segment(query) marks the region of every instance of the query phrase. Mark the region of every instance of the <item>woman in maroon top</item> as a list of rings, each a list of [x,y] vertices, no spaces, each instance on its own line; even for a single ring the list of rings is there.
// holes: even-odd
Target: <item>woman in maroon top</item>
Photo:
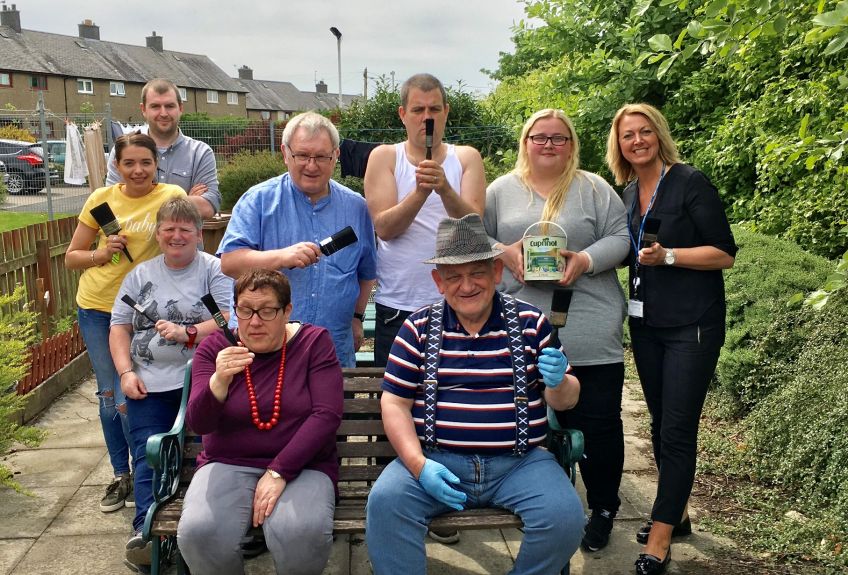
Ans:
[[[195,354],[187,416],[188,425],[203,437],[203,451],[198,457],[198,469],[187,492],[178,532],[179,548],[193,574],[243,574],[241,544],[250,525],[262,527],[278,573],[322,573],[330,553],[338,467],[335,436],[342,417],[343,401],[342,373],[330,335],[324,328],[288,321],[292,310],[290,286],[285,276],[277,271],[256,270],[245,273],[236,283],[234,309],[238,322],[239,346],[231,346],[220,331],[205,339]]]

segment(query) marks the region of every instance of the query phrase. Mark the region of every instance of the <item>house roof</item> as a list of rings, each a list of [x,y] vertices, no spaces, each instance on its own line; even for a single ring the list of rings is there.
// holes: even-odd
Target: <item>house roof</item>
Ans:
[[[247,93],[246,106],[247,110],[260,110],[293,112],[317,109],[335,109],[338,105],[338,95],[334,94],[301,91],[290,82],[240,79],[238,81]],[[347,106],[360,96],[343,94],[343,106]]]
[[[207,56],[166,50],[160,52],[146,46],[139,46],[29,30],[18,32],[7,26],[0,26],[0,69],[33,73],[143,83],[153,78],[161,77],[169,79],[181,87],[237,92],[247,91],[237,81],[231,78]]]

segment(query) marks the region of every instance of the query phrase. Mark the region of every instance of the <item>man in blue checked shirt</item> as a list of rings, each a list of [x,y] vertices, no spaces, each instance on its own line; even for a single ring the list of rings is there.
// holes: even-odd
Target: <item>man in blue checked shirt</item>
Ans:
[[[384,430],[399,456],[381,473],[368,498],[366,535],[369,556],[376,575],[422,575],[426,572],[425,533],[432,517],[453,510],[478,507],[502,507],[519,515],[524,523],[524,539],[511,574],[559,574],[580,543],[585,519],[579,498],[562,468],[549,451],[537,448],[544,443],[547,430],[546,404],[563,411],[576,405],[581,385],[568,371],[568,362],[560,347],[551,345],[552,326],[536,307],[497,292],[504,264],[494,258],[502,252],[491,248],[480,217],[473,213],[460,219],[448,218],[440,223],[437,238],[432,277],[445,300],[410,314],[394,341],[385,374],[381,404]]]
[[[234,207],[231,219],[218,250],[224,273],[234,278],[253,268],[278,270],[287,275],[292,287],[292,320],[306,322],[326,328],[332,336],[339,361],[343,367],[355,367],[355,351],[359,349],[364,335],[362,322],[368,298],[376,278],[376,251],[373,226],[362,196],[331,179],[339,153],[339,133],[327,118],[313,112],[307,112],[290,119],[283,133],[281,146],[288,172],[252,187],[240,198]],[[346,227],[352,227],[358,241],[326,257],[321,254],[318,243]]]

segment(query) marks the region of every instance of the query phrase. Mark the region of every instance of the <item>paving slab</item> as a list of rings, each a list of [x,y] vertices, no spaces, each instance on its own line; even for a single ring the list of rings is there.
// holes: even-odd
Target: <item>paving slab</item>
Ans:
[[[22,538],[18,539],[9,539],[11,540],[0,539],[0,575],[9,575],[14,567],[21,561],[35,542],[36,538]]]
[[[46,531],[44,536],[69,536],[90,534],[93,538],[103,534],[121,534],[126,542],[132,529],[132,521],[135,514],[135,509],[125,507],[116,511],[107,513],[100,511],[99,504],[105,491],[99,486],[80,486],[67,504],[55,518]]]
[[[15,479],[26,489],[40,487],[79,486],[104,456],[105,447],[84,447],[82,448],[36,449],[27,449],[17,451],[4,458],[4,464],[15,473]]]
[[[77,490],[76,486],[65,486],[63,487],[37,487],[30,489],[31,495],[22,494],[6,488],[0,488],[0,540],[23,538],[36,538],[42,535],[54,519],[69,502]]]
[[[43,536],[33,545],[20,563],[11,571],[9,575],[45,575],[49,574],[76,575],[106,574],[113,575],[127,575],[131,573],[123,563],[124,556],[122,551],[127,539],[127,534],[100,534],[95,536],[89,535],[59,536]]]

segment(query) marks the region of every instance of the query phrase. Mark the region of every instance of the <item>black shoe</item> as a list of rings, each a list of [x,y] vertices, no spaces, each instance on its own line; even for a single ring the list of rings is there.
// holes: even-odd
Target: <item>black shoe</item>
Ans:
[[[614,513],[603,509],[593,510],[585,531],[582,541],[583,548],[591,552],[597,551],[603,548],[608,544],[613,525]]]
[[[446,545],[450,545],[458,543],[461,539],[457,530],[435,529],[428,529],[427,535],[433,540]]]
[[[264,539],[252,539],[244,543],[241,545],[242,555],[245,559],[250,559],[258,556],[268,551],[266,543]]]
[[[638,558],[635,563],[635,571],[636,575],[659,575],[665,572],[671,559],[671,548],[670,546],[664,560],[661,560],[655,556],[650,554],[640,553]]]
[[[692,533],[692,530],[690,518],[687,516],[686,518],[673,528],[672,537],[678,537],[688,535]],[[637,542],[643,545],[647,544],[653,521],[649,519],[637,532],[636,537]]]

